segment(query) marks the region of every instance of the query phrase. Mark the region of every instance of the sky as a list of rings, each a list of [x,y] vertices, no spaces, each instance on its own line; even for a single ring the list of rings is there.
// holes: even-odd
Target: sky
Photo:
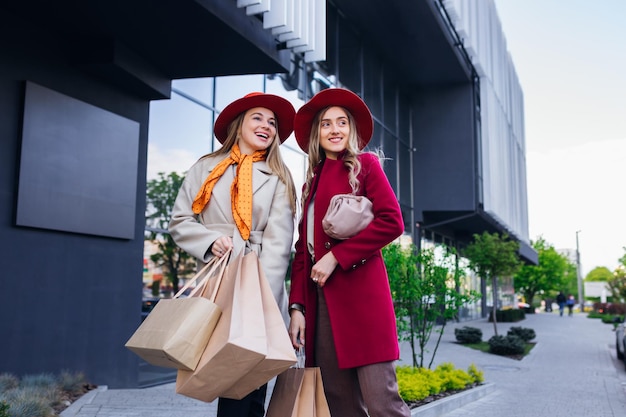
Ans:
[[[577,234],[583,277],[595,267],[604,266],[613,271],[619,264],[618,259],[626,253],[626,160],[626,13],[626,0],[494,0],[505,37],[524,94],[525,129],[529,210],[529,235],[532,240],[542,237],[557,249],[576,249]]]

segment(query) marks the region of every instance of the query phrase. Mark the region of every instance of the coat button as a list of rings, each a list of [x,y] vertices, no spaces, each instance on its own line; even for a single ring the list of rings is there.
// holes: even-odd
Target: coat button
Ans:
[[[362,259],[361,262],[362,265],[366,263],[366,260],[364,259]]]
[[[329,242],[325,242],[324,245],[325,249],[330,249],[331,247],[331,243]]]

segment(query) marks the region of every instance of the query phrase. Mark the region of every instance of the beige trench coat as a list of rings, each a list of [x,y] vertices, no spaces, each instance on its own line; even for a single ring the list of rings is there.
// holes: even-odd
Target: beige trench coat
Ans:
[[[213,256],[210,249],[214,241],[222,235],[233,237],[234,249],[233,253],[237,253],[246,246],[257,253],[264,272],[271,287],[275,298],[286,322],[288,318],[287,307],[288,299],[285,288],[285,277],[289,262],[294,230],[294,218],[288,198],[286,185],[274,175],[265,161],[255,162],[253,166],[253,201],[252,230],[248,242],[244,241],[235,224],[231,207],[230,189],[236,173],[236,165],[230,166],[214,186],[209,203],[198,216],[192,212],[192,202],[207,176],[223,158],[219,156],[199,159],[188,171],[176,199],[169,226],[169,230],[174,241],[185,251],[205,263]]]

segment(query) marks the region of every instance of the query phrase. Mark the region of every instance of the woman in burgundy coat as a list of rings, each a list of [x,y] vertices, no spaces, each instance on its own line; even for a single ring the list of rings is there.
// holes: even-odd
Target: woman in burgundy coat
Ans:
[[[302,199],[302,216],[291,277],[290,306],[290,334],[295,347],[305,346],[307,366],[320,366],[331,415],[339,417],[377,417],[410,416],[410,410],[399,396],[394,361],[400,357],[394,309],[381,249],[403,233],[403,222],[399,205],[377,155],[362,151],[371,138],[373,130],[372,116],[366,104],[355,94],[345,89],[333,88],[318,93],[296,113],[295,134],[299,145],[310,157]],[[333,195],[351,193],[368,197],[373,203],[374,220],[363,230],[347,240],[332,239],[323,231],[322,221]]]

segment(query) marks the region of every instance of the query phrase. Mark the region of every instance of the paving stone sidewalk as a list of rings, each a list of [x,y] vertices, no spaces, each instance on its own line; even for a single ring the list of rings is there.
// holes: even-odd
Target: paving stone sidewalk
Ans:
[[[494,335],[493,324],[483,319],[447,325],[436,353],[433,366],[443,362],[451,362],[458,368],[466,369],[472,364],[483,370],[487,384],[479,390],[413,410],[413,416],[426,417],[522,417],[535,416],[580,417],[626,417],[626,373],[623,363],[616,359],[614,333],[611,326],[581,314],[561,317],[556,313],[528,314],[526,320],[516,323],[498,323],[498,333],[504,335],[512,325],[535,329],[537,344],[528,356],[521,360],[515,360],[474,350],[455,343],[454,328],[468,326],[481,328],[484,341]],[[216,417],[216,401],[209,404],[175,394],[173,382],[151,388],[122,390],[101,388],[89,393],[62,413],[64,417]],[[402,342],[400,364],[412,364],[411,353],[408,343]],[[434,339],[427,347],[431,354],[434,349]]]

